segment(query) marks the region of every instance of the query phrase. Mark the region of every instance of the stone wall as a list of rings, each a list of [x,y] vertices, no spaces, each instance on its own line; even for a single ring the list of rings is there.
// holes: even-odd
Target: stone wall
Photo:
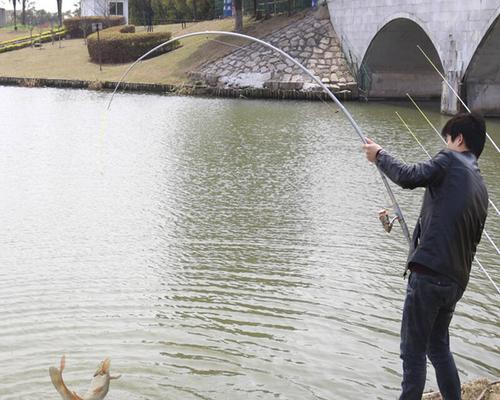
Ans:
[[[304,18],[276,31],[261,39],[283,50],[298,61],[316,75],[327,86],[334,92],[343,94],[344,99],[357,97],[357,84],[349,69],[337,37],[332,27],[326,6],[322,7],[319,11],[306,13]],[[203,65],[198,71],[191,73],[191,79],[205,81],[209,86],[218,88],[245,89],[253,88],[286,91],[320,91],[320,87],[298,67],[278,53],[258,43],[251,43],[214,62]]]

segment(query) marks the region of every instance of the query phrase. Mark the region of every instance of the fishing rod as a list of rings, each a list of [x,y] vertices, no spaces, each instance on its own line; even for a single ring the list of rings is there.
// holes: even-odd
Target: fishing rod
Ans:
[[[417,47],[427,60],[430,64],[436,71],[457,98],[468,112],[471,113],[470,109],[462,99],[456,91],[430,58],[420,46],[421,45],[417,45]],[[494,147],[497,151],[498,152],[500,152],[500,148],[498,147],[494,141],[486,131],[486,135]]]
[[[406,122],[397,111],[395,113],[407,129],[408,131],[413,137],[426,154],[429,159],[433,159],[429,153],[418,139],[416,135],[414,133],[410,128]],[[499,294],[500,294],[500,290],[490,275],[476,256],[474,256],[474,260],[479,266],[493,285]],[[498,248],[492,243],[497,250],[498,252]],[[485,232],[484,229],[483,232]]]
[[[282,50],[260,39],[240,33],[221,31],[202,31],[184,34],[171,39],[155,47],[140,57],[132,64],[126,70],[121,77],[111,95],[107,107],[109,111],[114,96],[120,85],[131,70],[142,60],[159,49],[169,44],[179,40],[194,36],[206,36],[210,35],[223,36],[223,35],[246,39],[258,43],[275,51],[290,61],[315,81],[337,105],[347,118],[363,143],[366,144],[367,140],[362,131],[349,112],[321,80],[298,61]],[[395,215],[392,221],[398,220],[408,244],[412,243],[409,230],[400,207],[388,182],[387,178],[377,166],[377,167],[386,190],[391,200]]]
[[[414,100],[407,92],[406,94],[407,96],[420,113],[427,122],[442,141],[446,144],[446,142],[444,139],[423,111]],[[489,204],[493,207],[497,214],[498,215],[500,216],[500,211],[496,206],[491,199],[488,198],[488,200]]]

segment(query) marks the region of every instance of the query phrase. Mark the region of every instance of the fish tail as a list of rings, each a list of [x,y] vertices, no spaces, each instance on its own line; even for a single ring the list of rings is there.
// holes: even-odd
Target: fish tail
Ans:
[[[49,367],[49,374],[52,382],[55,388],[61,396],[63,400],[74,400],[78,398],[68,389],[63,380],[62,375],[62,371],[54,367]]]

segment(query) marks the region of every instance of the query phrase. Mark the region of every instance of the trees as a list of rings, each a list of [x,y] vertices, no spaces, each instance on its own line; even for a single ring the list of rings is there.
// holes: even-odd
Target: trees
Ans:
[[[21,19],[22,25],[26,25],[26,6],[27,0],[21,0],[22,2],[22,8]]]
[[[73,15],[74,17],[78,17],[81,16],[81,1],[78,1],[74,3],[73,8],[74,8]]]
[[[242,5],[243,1],[241,0],[234,0],[235,10],[235,31],[238,32],[242,32],[243,30],[243,18]]]
[[[193,16],[193,20],[197,20],[197,5],[196,0],[192,0]]]
[[[59,27],[62,27],[62,0],[56,0],[57,4],[57,8],[58,20]]]
[[[201,20],[212,19],[214,16],[215,0],[129,0],[129,19],[131,23],[138,25],[147,24],[147,18],[148,12],[152,9],[153,22],[156,24],[171,22],[175,20],[179,21]]]
[[[16,2],[19,0],[12,0],[14,12],[13,11],[14,24],[14,28],[15,30],[19,29],[17,27],[17,23],[16,6]]]

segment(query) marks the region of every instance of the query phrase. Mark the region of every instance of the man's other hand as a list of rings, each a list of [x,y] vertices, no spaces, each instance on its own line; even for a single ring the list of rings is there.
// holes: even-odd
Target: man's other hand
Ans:
[[[366,156],[368,160],[369,161],[373,163],[376,161],[377,152],[383,148],[369,138],[366,138],[367,142],[367,143],[363,145],[363,149],[365,152]]]

